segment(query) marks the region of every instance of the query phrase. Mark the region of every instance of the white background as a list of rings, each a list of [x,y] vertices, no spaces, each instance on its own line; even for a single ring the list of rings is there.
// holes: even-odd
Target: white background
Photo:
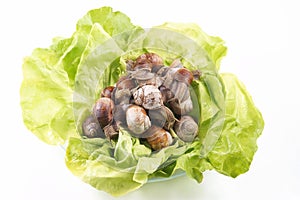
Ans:
[[[69,37],[75,29],[76,21],[91,9],[107,5],[123,12],[131,18],[133,23],[146,28],[154,25],[158,25],[166,21],[181,22],[194,22],[200,25],[204,31],[209,34],[219,36],[225,40],[228,47],[228,53],[221,65],[222,71],[235,73],[244,83],[251,94],[256,105],[261,111],[265,120],[265,129],[258,141],[259,148],[255,156],[249,172],[233,179],[214,172],[205,172],[203,183],[199,184],[193,180],[183,177],[165,182],[148,184],[138,190],[118,199],[184,199],[221,200],[284,199],[293,200],[300,199],[300,133],[299,128],[300,122],[299,95],[300,89],[299,72],[300,44],[299,40],[300,34],[299,28],[300,24],[299,6],[297,1],[284,0],[220,1],[213,0],[195,1],[136,1],[56,0],[41,1],[37,0],[12,0],[0,2],[0,79],[1,83],[0,112],[1,131],[0,146],[0,199],[23,199],[27,200],[70,199],[74,200],[85,199],[93,200],[106,199],[116,199],[101,191],[98,191],[73,176],[67,169],[64,163],[64,151],[58,147],[49,146],[40,141],[23,126],[19,102],[19,89],[22,79],[21,65],[23,57],[30,55],[32,50],[37,47],[48,47],[51,43],[51,39],[55,36]]]

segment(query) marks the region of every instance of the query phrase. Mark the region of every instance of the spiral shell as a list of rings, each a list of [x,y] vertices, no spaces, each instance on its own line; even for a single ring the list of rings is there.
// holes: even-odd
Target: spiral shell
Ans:
[[[166,147],[171,145],[173,141],[173,139],[170,133],[167,131],[161,128],[156,126],[152,126],[149,130],[148,132],[149,132],[153,133],[148,137],[146,138],[148,142],[153,150],[159,150]]]
[[[103,128],[104,133],[106,137],[106,138],[111,139],[113,139],[117,137],[119,133],[119,129],[116,123],[113,123],[109,124]]]
[[[113,91],[115,87],[113,86],[109,86],[105,88],[104,89],[101,93],[101,97],[104,97],[111,98],[112,96]]]
[[[165,129],[166,130],[170,130],[173,126],[176,120],[177,120],[174,115],[172,111],[167,107],[166,106],[162,106],[161,108],[153,110],[149,110],[148,113],[150,119],[152,124]]]
[[[134,134],[138,136],[139,135],[140,135],[144,132],[151,127],[151,122],[145,111],[142,107],[136,105],[132,105],[130,106],[129,106],[126,112],[126,120],[128,129]]]
[[[103,128],[107,125],[112,122],[113,118],[113,113],[114,105],[113,101],[109,98],[105,97],[101,98],[95,103],[95,104],[93,108],[93,114],[96,119],[97,119],[100,124],[101,128]]]
[[[131,104],[118,104],[117,106],[116,104],[114,111],[113,110],[113,114],[114,122],[115,120],[117,124],[126,126],[126,112],[129,106],[133,105]]]
[[[95,119],[93,115],[91,115],[87,117],[83,123],[82,126],[83,135],[89,138],[104,137],[104,134],[100,126],[99,122]]]
[[[186,115],[182,117],[179,122],[176,122],[174,126],[174,130],[180,139],[186,142],[191,142],[194,140],[198,133],[198,126],[196,122],[194,121],[192,117]]]
[[[180,82],[182,82],[188,85],[190,85],[191,84],[193,80],[193,76],[192,72],[185,68],[180,68],[182,69],[177,70],[175,74],[174,75],[174,79]]]
[[[154,53],[147,53],[140,55],[136,60],[134,65],[134,69],[149,69],[151,72],[152,67],[154,66],[158,66],[163,65],[163,61],[161,57]]]
[[[137,91],[133,93],[133,97],[135,102],[137,105],[141,105],[146,109],[156,109],[161,107],[163,103],[162,100],[162,96],[159,90],[156,86],[150,85],[145,85],[137,90]]]

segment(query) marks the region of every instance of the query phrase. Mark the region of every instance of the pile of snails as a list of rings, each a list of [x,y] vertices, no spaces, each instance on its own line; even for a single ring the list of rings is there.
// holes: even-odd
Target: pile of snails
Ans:
[[[117,139],[120,127],[124,128],[133,136],[147,142],[153,150],[159,150],[172,144],[174,140],[173,138],[177,137],[186,142],[192,142],[196,137],[198,133],[198,125],[195,121],[189,114],[193,109],[193,105],[190,93],[189,87],[193,80],[200,77],[201,73],[197,70],[191,71],[184,67],[180,60],[176,60],[169,66],[165,66],[161,57],[153,53],[146,53],[139,56],[135,61],[131,60],[126,61],[126,74],[120,78],[114,86],[108,86],[102,91],[100,97],[93,106],[92,113],[84,121],[82,125],[83,135],[89,138],[102,137],[100,138]]]

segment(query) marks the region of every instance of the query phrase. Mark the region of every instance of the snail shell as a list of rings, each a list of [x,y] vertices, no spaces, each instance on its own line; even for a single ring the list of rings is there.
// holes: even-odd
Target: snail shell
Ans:
[[[126,60],[126,70],[129,71],[133,70],[134,66],[134,62],[135,63],[133,60]]]
[[[163,61],[161,57],[154,53],[147,53],[140,55],[136,60],[136,61],[134,65],[134,69],[149,69],[151,72],[152,67],[155,66],[159,66],[163,65]]]
[[[148,70],[146,69],[138,69],[140,70],[133,71],[130,75],[130,77],[136,81],[139,86],[148,85],[156,85],[156,75]]]
[[[174,115],[172,111],[167,107],[165,106],[160,107],[162,108],[151,110],[149,110],[148,114],[152,124],[158,127],[162,127],[166,130],[170,130],[173,126],[176,120],[177,120]]]
[[[126,112],[126,121],[128,129],[135,135],[138,136],[142,134],[144,132],[151,127],[151,122],[145,111],[142,107],[136,105],[133,105],[129,106]]]
[[[111,98],[112,96],[113,91],[115,87],[113,86],[109,86],[105,88],[104,89],[101,93],[101,97],[104,97]]]
[[[119,133],[119,127],[115,124],[117,123],[112,123],[110,124],[109,124],[103,128],[104,133],[106,137],[106,138],[111,139],[113,139],[117,137]]]
[[[113,114],[114,122],[115,120],[117,124],[126,126],[126,112],[128,108],[131,104],[118,104],[117,106],[116,104],[114,111],[113,110]]]
[[[95,119],[93,115],[91,115],[87,117],[83,123],[82,126],[83,135],[89,138],[104,137],[104,134],[100,126],[99,122]]]
[[[140,69],[140,70],[133,71],[130,76],[132,78],[143,81],[148,80],[154,78],[155,74],[153,73],[148,70],[144,69]]]
[[[170,89],[173,94],[174,94],[174,98],[176,98],[181,102],[185,100],[190,97],[189,86],[184,83],[176,81],[173,81],[173,82]]]
[[[124,89],[128,89],[130,90],[136,87],[137,86],[134,80],[133,80],[126,76],[127,77],[121,77],[123,78],[119,80],[116,85],[117,89],[121,90]]]
[[[150,132],[152,134],[146,138],[148,142],[153,150],[159,150],[166,147],[171,145],[173,141],[173,139],[170,133],[162,128],[161,127],[153,126],[146,132]]]
[[[193,107],[193,104],[191,99],[190,96],[185,100],[186,101],[181,102],[176,98],[174,98],[171,100],[169,102],[170,109],[176,114],[182,116],[180,115],[184,115],[192,111]]]
[[[93,108],[93,114],[96,119],[97,119],[100,124],[101,128],[103,128],[107,125],[112,122],[113,118],[113,113],[114,105],[113,101],[109,98],[105,97],[101,98],[95,103],[95,104]]]
[[[161,107],[163,103],[162,101],[162,97],[161,93],[157,87],[152,85],[145,85],[133,93],[134,102],[138,105],[142,105],[145,109],[156,109]]]
[[[130,97],[131,99],[132,94],[131,90],[137,86],[134,80],[131,79],[127,76],[123,77],[121,77],[121,79],[117,82],[116,87],[113,93],[114,100],[115,104],[128,104],[130,101]]]
[[[180,68],[182,69],[178,69],[174,75],[174,79],[178,81],[178,82],[182,82],[188,85],[190,85],[191,84],[193,80],[193,76],[192,72],[185,68]]]
[[[162,100],[164,104],[167,104],[169,100],[173,99],[174,97],[174,95],[169,88],[164,87],[166,86],[161,86],[159,89],[161,93],[162,97]]]
[[[122,90],[116,89],[114,93],[114,100],[116,104],[128,104],[130,103],[130,99],[132,95],[132,92],[128,89],[120,89]]]
[[[170,69],[170,67],[165,66],[160,68],[159,68],[157,72],[156,73],[157,75],[161,77],[165,77],[168,72]],[[157,68],[153,69],[156,70],[156,69]]]
[[[174,130],[180,139],[186,142],[192,142],[198,134],[198,126],[196,122],[194,121],[192,117],[185,115],[179,120],[181,121],[176,122],[174,126]]]

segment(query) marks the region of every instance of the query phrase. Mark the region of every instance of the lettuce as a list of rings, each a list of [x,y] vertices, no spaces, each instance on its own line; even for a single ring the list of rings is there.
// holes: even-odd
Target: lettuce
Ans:
[[[247,171],[257,149],[256,141],[262,132],[264,125],[262,117],[242,83],[233,74],[220,74],[219,70],[221,58],[226,55],[227,48],[219,37],[213,37],[206,34],[196,24],[167,23],[148,29],[144,29],[131,23],[129,18],[121,12],[114,12],[109,6],[90,11],[78,21],[76,29],[71,38],[55,38],[52,45],[48,48],[34,50],[31,56],[25,58],[23,66],[23,80],[20,91],[24,125],[45,143],[56,145],[66,145],[66,152],[65,163],[72,173],[94,187],[107,192],[114,196],[123,195],[140,187],[149,181],[162,177],[170,177],[183,172],[200,183],[203,178],[203,172],[207,170],[215,170],[228,176],[235,177]],[[99,96],[100,90],[109,85],[113,85],[125,71],[125,59],[133,59],[145,52],[157,53],[163,58],[166,65],[170,64],[174,59],[180,59],[188,69],[199,69],[202,73],[201,79],[193,81],[190,89],[194,108],[191,114],[199,122],[199,135],[193,143],[186,143],[177,138],[174,144],[157,152],[153,152],[142,142],[121,128],[118,140],[114,142],[99,138],[87,139],[82,137],[81,125],[86,116],[90,113],[94,103]]]

